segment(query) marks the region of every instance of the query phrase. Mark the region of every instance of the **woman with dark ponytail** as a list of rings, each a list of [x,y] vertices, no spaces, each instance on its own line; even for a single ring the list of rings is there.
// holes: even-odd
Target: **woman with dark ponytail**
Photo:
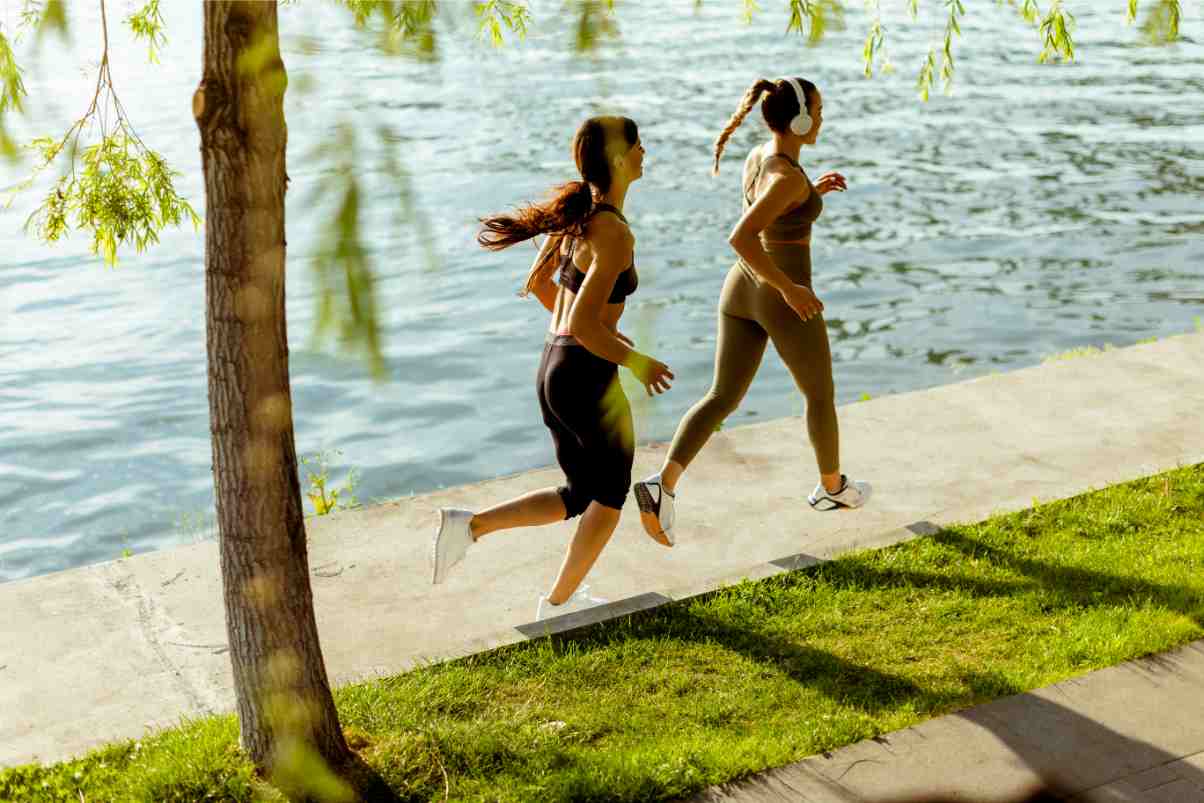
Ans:
[[[823,209],[822,195],[847,189],[845,178],[836,172],[825,174],[813,185],[797,161],[802,145],[816,143],[823,121],[821,93],[809,80],[788,78],[774,82],[759,80],[747,91],[740,106],[716,141],[713,171],[716,175],[726,142],[761,97],[761,111],[771,138],[750,151],[743,170],[744,212],[728,239],[740,258],[730,270],[721,293],[714,380],[710,392],[687,412],[678,428],[660,472],[634,485],[644,528],[660,542],[671,546],[676,484],[681,475],[721,422],[736,410],[758,370],[767,342],[771,340],[807,400],[807,427],[821,478],[807,500],[816,511],[860,507],[871,494],[868,483],[850,481],[840,470],[839,442],[830,351],[822,304],[812,290],[810,239],[812,225]]]
[[[641,176],[644,151],[635,122],[618,116],[587,119],[576,133],[572,148],[581,179],[558,187],[549,201],[520,208],[512,214],[486,217],[477,241],[488,250],[500,250],[542,234],[547,235],[527,277],[523,295],[534,294],[552,315],[537,379],[537,393],[544,421],[552,434],[556,457],[568,480],[563,487],[538,490],[478,513],[445,508],[432,546],[433,582],[440,583],[476,540],[499,530],[553,523],[580,515],[581,519],[550,593],[540,597],[536,619],[601,603],[580,585],[614,532],[631,483],[634,439],[630,408],[618,379],[617,366],[629,367],[650,394],[666,391],[673,376],[665,364],[637,352],[617,327],[626,299],[638,284],[633,255],[634,239],[622,211],[629,185]]]

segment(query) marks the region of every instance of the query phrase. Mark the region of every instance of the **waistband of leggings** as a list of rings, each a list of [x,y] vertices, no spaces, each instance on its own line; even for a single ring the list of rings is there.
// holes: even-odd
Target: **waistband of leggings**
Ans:
[[[568,334],[555,334],[548,332],[545,339],[545,344],[553,346],[568,346],[583,347],[577,339],[572,335]]]

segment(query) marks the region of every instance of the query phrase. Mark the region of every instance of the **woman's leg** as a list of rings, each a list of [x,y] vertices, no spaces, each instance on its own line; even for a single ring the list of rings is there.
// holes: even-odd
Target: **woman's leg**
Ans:
[[[573,594],[595,563],[616,529],[622,511],[593,501],[582,516],[565,556],[553,587],[547,600],[554,605],[562,604]]]
[[[673,493],[679,477],[723,421],[736,410],[746,393],[759,367],[768,338],[766,331],[756,322],[720,311],[712,388],[684,416],[673,439],[660,474],[662,484],[668,492]]]
[[[783,301],[781,307],[762,317],[770,338],[806,399],[806,423],[823,485],[830,492],[839,491],[841,484],[838,420],[836,410],[830,346],[825,322],[821,313],[804,322]]]
[[[553,412],[573,434],[575,444],[579,444],[566,468],[565,505],[571,515],[582,515],[547,600],[557,606],[571,597],[597,560],[616,528],[631,485],[631,471],[634,459],[634,429],[630,405],[623,391],[614,366],[598,362],[590,372],[606,384],[580,382],[572,389],[587,392],[574,398],[562,398],[555,394]]]
[[[475,514],[470,521],[470,530],[474,541],[494,532],[514,528],[545,525],[564,520],[569,517],[569,503],[583,509],[584,505],[566,497],[566,488],[545,488],[522,495]],[[543,420],[551,436],[558,464],[570,476],[579,471],[585,459],[579,440],[554,411],[548,388],[551,371],[563,362],[563,349],[545,346],[537,373],[536,390]]]
[[[566,506],[558,488],[547,488],[531,492],[494,506],[476,514],[471,518],[470,527],[474,541],[494,532],[513,528],[545,525],[563,521],[566,517]]]

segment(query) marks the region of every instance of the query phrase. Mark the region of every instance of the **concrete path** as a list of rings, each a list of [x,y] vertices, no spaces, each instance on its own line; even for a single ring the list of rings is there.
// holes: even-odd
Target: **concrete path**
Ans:
[[[589,580],[595,592],[618,603],[533,626],[536,601],[556,573],[572,524],[492,535],[475,548],[446,584],[432,589],[426,560],[439,505],[478,508],[561,480],[558,470],[541,470],[388,503],[308,522],[315,602],[328,669],[337,683],[400,671],[432,659],[462,655],[720,587],[743,577],[759,578],[856,548],[889,544],[931,531],[935,526],[972,520],[1204,460],[1200,418],[1204,403],[1204,334],[1195,334],[840,408],[844,461],[848,472],[875,483],[872,505],[860,511],[822,514],[809,510],[804,498],[814,484],[814,466],[802,420],[791,418],[722,431],[704,450],[679,488],[678,547],[665,550],[642,534],[633,504]],[[0,585],[0,765],[63,758],[114,738],[140,736],[147,728],[233,707],[216,545],[210,542]],[[663,444],[637,450],[637,477],[660,465]]]
[[[998,700],[727,785],[709,789],[688,803],[885,803],[889,801],[972,801],[986,803],[1021,800],[1027,792],[1043,785],[1074,803],[1202,803],[1204,794],[1204,640],[1172,652],[1093,672],[1037,691]]]

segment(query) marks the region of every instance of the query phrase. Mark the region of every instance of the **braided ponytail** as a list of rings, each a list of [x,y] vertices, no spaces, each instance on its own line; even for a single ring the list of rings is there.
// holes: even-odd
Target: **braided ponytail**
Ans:
[[[721,155],[730,136],[740,125],[763,94],[767,92],[772,93],[777,89],[777,84],[764,79],[760,79],[750,87],[743,97],[741,104],[736,113],[732,115],[727,125],[716,140],[712,175],[718,175]]]

